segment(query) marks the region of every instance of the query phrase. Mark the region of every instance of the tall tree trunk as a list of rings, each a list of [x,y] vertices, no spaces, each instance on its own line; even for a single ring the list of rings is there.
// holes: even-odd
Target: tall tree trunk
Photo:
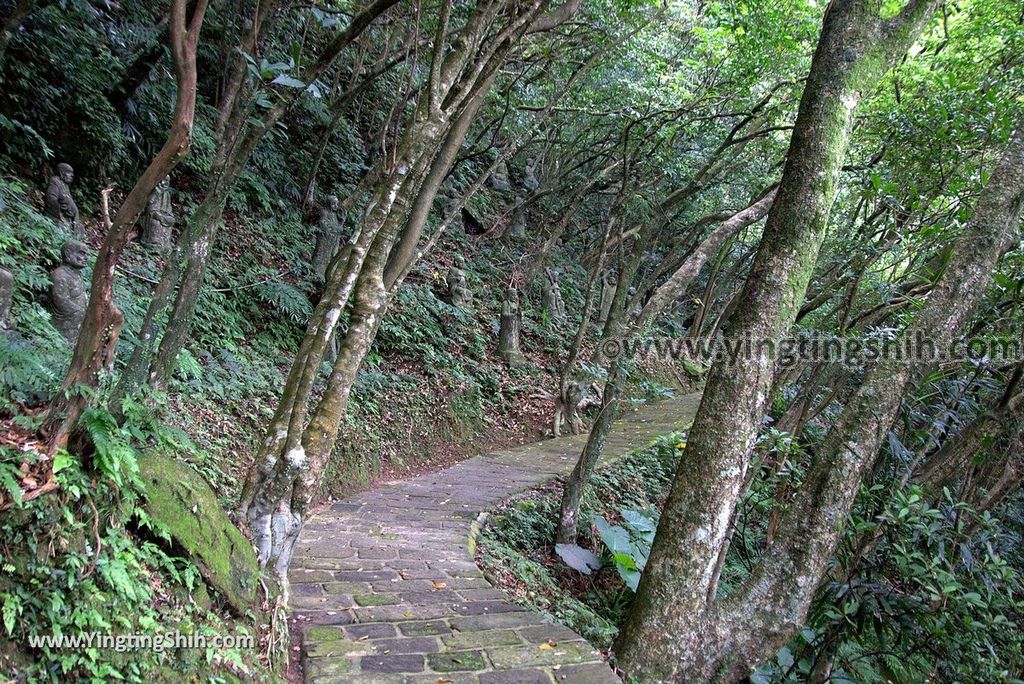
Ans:
[[[161,277],[145,317],[139,345],[136,349],[118,395],[129,392],[144,378],[155,389],[166,389],[180,352],[188,336],[211,252],[216,238],[228,193],[259,143],[304,92],[304,88],[282,88],[277,90],[278,102],[253,123],[247,122],[252,103],[243,96],[246,67],[244,58],[239,56],[220,107],[220,114],[215,129],[218,139],[210,188],[177,244],[172,258]],[[346,28],[336,36],[301,74],[300,80],[307,84],[314,82],[380,16],[390,9],[399,0],[375,0],[354,16]],[[243,41],[240,51],[254,52],[263,25],[271,21],[277,3],[271,2],[259,8],[252,26]],[[167,314],[166,329],[155,354],[157,324]],[[172,294],[174,298],[172,311],[167,312]]]
[[[87,406],[91,394],[82,391],[83,387],[95,388],[101,371],[112,363],[124,317],[114,301],[114,283],[115,269],[127,242],[127,238],[147,204],[150,194],[187,153],[190,147],[196,99],[197,70],[196,55],[199,36],[207,5],[207,0],[198,0],[190,22],[186,17],[186,0],[175,0],[171,9],[169,34],[177,77],[176,104],[167,140],[142,174],[110,222],[93,271],[90,297],[71,363],[60,390],[50,404],[43,431],[47,436],[51,455],[65,444],[68,436]]]
[[[604,386],[601,409],[588,437],[587,441],[573,470],[566,480],[560,505],[560,512],[555,543],[574,544],[577,538],[580,506],[584,490],[603,451],[612,427],[618,415],[620,395],[623,383],[623,370],[620,361],[612,362],[609,379]]]
[[[779,646],[797,629],[805,617],[814,592],[837,545],[843,522],[851,509],[865,473],[873,467],[879,450],[898,415],[907,388],[927,363],[910,363],[903,359],[884,359],[875,364],[816,450],[804,481],[781,521],[776,539],[767,546],[761,564],[726,601],[731,624],[756,623],[765,629],[756,639]],[[1018,129],[978,202],[972,219],[956,242],[950,262],[926,302],[900,338],[909,341],[929,340],[937,349],[947,351],[968,320],[992,278],[997,262],[1015,234],[1024,193],[1024,128]]]
[[[324,291],[292,366],[284,394],[271,422],[260,455],[245,484],[237,515],[247,522],[257,542],[261,564],[271,566],[284,577],[308,507],[313,500],[345,414],[351,388],[388,305],[392,288],[418,253],[415,247],[434,199],[475,116],[508,53],[535,24],[553,15],[544,13],[548,3],[535,0],[529,3],[483,2],[474,9],[453,40],[447,40],[449,2],[442,5],[428,81],[387,172],[381,176],[353,248],[339,255],[331,266]],[[310,410],[313,380],[336,322],[351,299],[350,323],[319,404]],[[391,255],[400,235],[401,249]]]
[[[689,436],[687,454],[680,464],[638,592],[615,647],[624,670],[651,680],[678,682],[734,681],[748,674],[753,667],[784,643],[793,628],[788,623],[770,631],[765,624],[733,624],[722,620],[715,608],[717,568],[764,413],[775,368],[762,347],[748,357],[712,366],[699,410]],[[783,176],[753,265],[731,325],[730,336],[777,344],[789,330],[803,300],[836,194],[836,185],[849,140],[854,111],[864,93],[874,87],[892,62],[906,51],[936,4],[931,0],[912,0],[895,19],[882,20],[880,1],[834,0],[828,7],[795,124]]]

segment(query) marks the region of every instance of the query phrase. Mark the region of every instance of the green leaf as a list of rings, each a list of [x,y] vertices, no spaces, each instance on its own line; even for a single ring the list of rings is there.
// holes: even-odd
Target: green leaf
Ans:
[[[794,664],[794,658],[788,647],[784,647],[777,653],[776,659],[779,665],[784,671],[788,671]]]
[[[308,86],[302,81],[285,74],[280,74],[271,81],[272,84],[280,85],[291,88],[303,89]]]
[[[21,603],[20,598],[14,595],[5,593],[3,596],[3,602],[2,615],[4,626],[8,634],[12,634],[17,615],[21,612]]]
[[[620,575],[632,592],[636,592],[641,577],[641,573],[637,571],[633,571],[625,569],[620,566],[616,566]]]
[[[67,451],[60,451],[55,455],[53,462],[52,469],[54,473],[58,473],[73,464],[76,460]]]
[[[640,511],[626,509],[621,511],[621,515],[629,527],[640,535],[645,535],[649,533],[653,535],[656,531],[657,525],[654,520],[644,515]]]
[[[622,553],[616,553],[613,557],[618,567],[628,570],[633,571],[639,570],[633,557],[628,554]]]
[[[609,524],[602,516],[598,515],[595,518],[595,523],[602,541],[608,548],[612,554],[623,553],[628,553],[631,549],[630,537],[628,531],[621,526]]]
[[[601,562],[599,558],[590,551],[574,544],[555,544],[555,551],[564,562],[570,567],[586,575],[590,575],[592,571],[601,568]]]

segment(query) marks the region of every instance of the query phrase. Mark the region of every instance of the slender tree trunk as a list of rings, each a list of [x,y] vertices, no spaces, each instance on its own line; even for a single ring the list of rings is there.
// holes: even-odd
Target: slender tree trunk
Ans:
[[[633,304],[628,298],[628,288],[640,259],[634,258],[630,266],[623,269],[611,311],[617,315],[610,316],[604,332],[605,339],[621,335],[631,338],[684,293],[711,256],[720,249],[723,242],[743,228],[765,216],[776,194],[774,188],[749,206],[725,220],[700,244],[667,281],[657,288],[645,307],[634,318],[627,309]],[[621,392],[623,358],[611,360],[608,379],[604,385],[601,411],[590,433],[573,471],[566,481],[560,508],[559,524],[556,533],[556,543],[575,543],[581,498],[592,472],[603,451],[608,436],[618,415],[618,398]],[[603,360],[603,345],[599,345],[599,358]]]
[[[195,247],[201,240],[207,244],[213,237],[222,212],[227,191],[217,189],[224,186],[214,185],[189,219],[184,231],[180,236],[153,292],[139,332],[137,344],[127,364],[112,401],[113,408],[117,413],[119,401],[142,385],[161,386],[151,374],[154,366],[154,350],[158,347],[160,326],[174,297],[177,285]],[[165,323],[169,326],[174,323],[173,315]]]
[[[278,92],[279,101],[255,122],[247,122],[251,103],[242,97],[246,71],[245,60],[239,57],[221,104],[215,132],[218,139],[211,186],[175,248],[174,255],[161,277],[146,315],[140,335],[140,345],[136,348],[118,395],[127,394],[144,375],[149,384],[156,389],[166,389],[178,357],[188,337],[211,251],[215,241],[228,193],[259,143],[303,93],[304,89],[288,88]],[[312,83],[380,16],[396,4],[398,0],[375,0],[353,17],[349,25],[328,44],[323,51],[300,75],[303,83]],[[274,9],[279,3],[272,2],[258,9],[253,23],[240,49],[248,53],[255,50],[263,25],[273,20]],[[152,351],[156,344],[156,326],[167,315],[165,331],[154,356]],[[174,294],[173,310],[166,311]]]
[[[638,317],[637,326],[640,327],[673,304],[678,298],[685,294],[690,285],[697,277],[702,269],[727,240],[736,235],[739,231],[761,219],[767,214],[773,203],[777,190],[773,188],[749,206],[733,215],[721,223],[698,246],[666,281],[655,290]]]
[[[560,506],[560,512],[556,538],[556,543],[571,544],[576,543],[581,501],[585,488],[602,453],[619,410],[619,401],[623,380],[622,365],[617,362],[612,365],[609,380],[605,384],[600,412],[588,436],[587,442],[572,472],[566,479]]]
[[[921,485],[929,499],[933,501],[939,501],[944,487],[953,488],[972,466],[972,461],[985,452],[987,446],[1006,436],[1014,427],[1024,411],[1024,391],[1013,396],[994,410],[981,415],[956,435],[946,440],[936,452],[928,457],[920,471],[913,476],[914,481]]]
[[[476,6],[445,55],[449,3],[443,4],[428,81],[387,173],[382,175],[354,246],[332,264],[325,290],[292,367],[286,391],[272,421],[259,458],[246,483],[237,515],[248,523],[259,548],[260,564],[271,565],[283,577],[309,505],[314,497],[346,411],[350,391],[389,302],[389,295],[418,253],[415,247],[437,192],[475,116],[508,53],[536,21],[545,19],[546,2],[534,2],[522,7],[494,1]],[[325,345],[351,297],[350,325],[319,403],[310,411],[313,374],[321,361]],[[400,235],[401,241],[395,253],[391,254]],[[495,28],[498,17],[505,25]]]
[[[699,338],[714,297],[718,275],[732,247],[733,241],[728,241],[721,247],[709,274],[708,280],[701,296],[700,303],[686,334],[688,338],[695,340]]]
[[[177,76],[176,104],[168,137],[164,145],[152,160],[126,198],[109,225],[94,268],[89,302],[79,334],[70,366],[61,388],[50,405],[43,429],[48,438],[50,455],[65,445],[68,436],[87,407],[91,395],[82,391],[83,387],[96,388],[102,370],[111,366],[124,318],[114,300],[114,284],[115,270],[130,234],[156,186],[188,152],[190,146],[196,99],[196,55],[199,36],[207,5],[206,0],[198,0],[190,22],[186,17],[186,0],[175,0],[171,9],[170,38]]]
[[[615,648],[624,670],[650,681],[681,682],[736,681],[779,647],[795,628],[789,622],[773,625],[754,609],[762,607],[760,597],[750,596],[752,619],[745,623],[725,621],[716,609],[718,563],[764,413],[774,372],[773,362],[761,348],[748,357],[712,366],[699,410],[689,436],[687,454],[679,467],[640,586]],[[834,0],[828,7],[800,106],[783,175],[755,261],[741,296],[741,305],[731,324],[730,336],[776,343],[789,331],[803,300],[836,194],[836,185],[849,140],[854,111],[863,93],[874,87],[890,64],[907,50],[936,3],[914,0],[893,20],[881,20],[881,3],[861,0]]]

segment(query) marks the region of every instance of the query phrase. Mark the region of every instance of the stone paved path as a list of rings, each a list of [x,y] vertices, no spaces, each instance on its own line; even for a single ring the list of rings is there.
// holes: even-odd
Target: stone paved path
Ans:
[[[296,549],[290,573],[292,626],[301,633],[305,681],[353,684],[599,684],[619,682],[598,653],[576,633],[506,599],[504,594],[490,585],[472,559],[479,516],[513,494],[569,472],[587,437],[583,435],[556,439],[476,457],[439,472],[387,485],[346,499],[312,518],[306,525]],[[605,461],[617,458],[663,434],[688,427],[700,399],[694,394],[625,412],[608,441]]]

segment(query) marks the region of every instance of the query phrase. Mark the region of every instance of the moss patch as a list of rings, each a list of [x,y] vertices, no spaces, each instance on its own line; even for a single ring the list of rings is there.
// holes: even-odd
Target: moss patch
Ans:
[[[483,670],[487,668],[487,664],[484,660],[481,651],[455,651],[457,652],[434,653],[427,656],[431,669],[437,672],[449,672]]]
[[[251,544],[232,523],[219,505],[213,491],[192,468],[175,459],[150,453],[139,460],[140,475],[146,489],[147,502],[145,507],[150,518],[167,532],[174,541],[187,551],[211,586],[219,592],[237,612],[241,613],[256,604],[259,567]]]

